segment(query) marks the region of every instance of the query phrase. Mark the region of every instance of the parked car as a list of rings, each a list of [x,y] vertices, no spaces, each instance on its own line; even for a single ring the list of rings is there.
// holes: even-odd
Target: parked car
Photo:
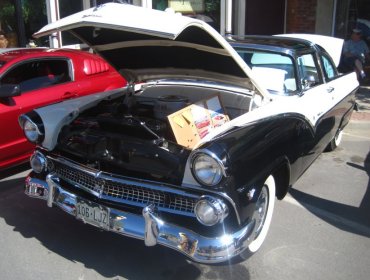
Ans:
[[[326,148],[333,149],[339,144],[343,129],[348,123],[355,104],[354,94],[359,86],[355,74],[339,75],[332,58],[322,46],[328,44],[331,53],[340,55],[341,41],[330,37],[308,36],[310,40],[277,36],[235,38],[228,42],[205,22],[183,16],[127,5],[110,3],[62,19],[41,29],[35,36],[44,36],[60,30],[72,32],[87,43],[124,74],[130,85],[122,90],[83,97],[36,109],[19,117],[26,137],[38,147],[31,159],[32,171],[26,180],[26,195],[45,200],[49,207],[56,206],[85,223],[126,236],[143,240],[147,246],[159,244],[178,251],[195,261],[203,263],[217,263],[244,256],[257,251],[265,239],[274,212],[275,197],[282,200],[290,187]],[[194,121],[205,114],[211,115],[215,112],[225,115],[225,122],[219,126],[209,126],[209,133],[203,138],[198,136]],[[170,105],[176,94],[183,103],[181,108]],[[170,96],[168,106],[163,106],[166,94]],[[158,98],[163,107],[158,114]],[[167,110],[167,118],[163,117],[163,108]],[[314,44],[317,39],[322,45]]]
[[[18,124],[19,115],[41,106],[81,96],[125,86],[126,82],[122,76],[111,66],[100,57],[89,53],[77,50],[34,48],[22,49],[0,49],[0,126],[2,133],[0,137],[0,170],[28,161],[34,149],[34,145],[28,142]]]

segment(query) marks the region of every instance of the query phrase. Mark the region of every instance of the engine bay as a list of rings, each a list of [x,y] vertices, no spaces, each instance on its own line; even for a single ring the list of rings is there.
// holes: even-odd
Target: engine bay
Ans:
[[[114,99],[101,100],[98,105],[88,109],[80,114],[76,119],[69,124],[64,126],[59,135],[57,149],[60,154],[71,158],[79,163],[88,165],[101,170],[109,170],[119,174],[163,181],[175,183],[180,183],[188,156],[192,150],[177,143],[173,130],[167,116],[185,108],[194,103],[211,96],[217,95],[223,103],[231,119],[249,110],[250,96],[240,94],[234,95],[229,92],[207,88],[182,87],[176,86],[150,87],[139,92],[129,91]]]

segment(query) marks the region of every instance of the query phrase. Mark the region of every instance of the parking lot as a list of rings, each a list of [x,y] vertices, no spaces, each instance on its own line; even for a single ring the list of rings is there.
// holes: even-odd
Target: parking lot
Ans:
[[[45,202],[28,198],[23,194],[22,185],[28,170],[19,168],[12,173],[3,174],[0,180],[0,279],[181,279],[366,279],[370,278],[370,151],[370,114],[367,110],[369,105],[370,91],[365,89],[360,94],[360,113],[355,113],[345,132],[341,146],[335,152],[322,154],[291,190],[285,199],[277,202],[271,227],[267,238],[261,250],[246,261],[239,263],[207,266],[191,262],[180,254],[159,246],[145,247],[144,242],[119,236],[115,234],[101,231],[80,222],[56,208],[48,208]]]

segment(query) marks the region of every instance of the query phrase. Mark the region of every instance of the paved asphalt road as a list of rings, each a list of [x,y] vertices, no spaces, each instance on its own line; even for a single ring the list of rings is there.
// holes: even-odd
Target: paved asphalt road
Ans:
[[[48,279],[68,280],[107,279],[252,279],[285,279],[366,280],[370,278],[370,152],[370,122],[363,116],[360,121],[354,119],[346,129],[342,144],[335,152],[322,154],[319,158],[301,178],[283,201],[277,202],[271,227],[267,239],[259,252],[244,262],[238,264],[209,266],[192,263],[179,254],[163,247],[145,247],[143,242],[126,238],[85,225],[55,208],[47,208],[46,202],[28,198],[21,192],[26,171],[0,180],[0,279]]]

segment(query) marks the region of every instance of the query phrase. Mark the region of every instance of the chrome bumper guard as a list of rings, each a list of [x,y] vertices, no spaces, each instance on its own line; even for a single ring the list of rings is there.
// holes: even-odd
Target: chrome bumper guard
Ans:
[[[109,218],[109,228],[104,227],[104,229],[121,234],[126,236],[144,240],[146,246],[155,246],[157,243],[178,251],[184,254],[194,261],[202,263],[218,263],[226,261],[242,252],[251,242],[253,237],[254,223],[250,223],[243,228],[233,233],[211,238],[202,236],[192,231],[174,224],[167,223],[159,218],[155,205],[148,205],[142,209],[142,215],[134,214],[112,208],[108,208]],[[25,187],[25,192],[28,196],[41,199],[46,200],[49,207],[55,205],[71,215],[76,216],[76,207],[79,197],[72,193],[66,190],[58,183],[59,179],[54,175],[50,174],[46,177],[46,181],[35,178],[30,175],[26,178]]]

